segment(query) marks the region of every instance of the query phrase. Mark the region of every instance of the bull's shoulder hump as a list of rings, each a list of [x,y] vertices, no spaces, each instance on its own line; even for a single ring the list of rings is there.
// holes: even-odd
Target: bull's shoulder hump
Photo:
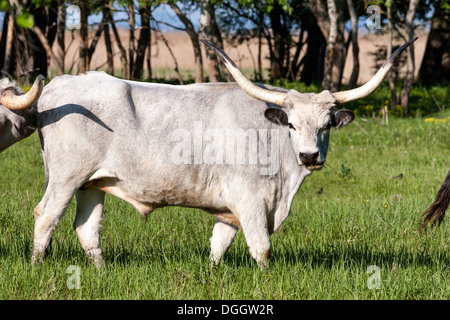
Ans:
[[[38,103],[39,110],[43,110],[54,107],[58,105],[71,103],[76,104],[85,104],[86,101],[105,101],[109,99],[113,100],[115,98],[125,97],[129,89],[129,84],[120,79],[114,77],[102,72],[87,72],[89,73],[78,75],[65,75],[54,78],[49,84],[44,87],[44,90]]]
[[[127,80],[122,80],[126,83],[129,84],[131,88],[136,89],[136,91],[142,90],[145,91],[163,92],[186,93],[193,92],[199,93],[203,93],[206,95],[216,95],[221,93],[228,92],[235,90],[240,90],[238,85],[235,83],[198,83],[183,85],[177,85],[161,83],[156,83],[142,82]]]
[[[91,71],[86,73],[78,75],[64,75],[56,77],[47,84],[44,89],[44,95],[46,91],[58,89],[65,89],[66,92],[69,88],[73,91],[82,87],[93,89],[95,89],[98,85],[106,83],[112,85],[123,82],[121,79],[114,77],[103,72]]]

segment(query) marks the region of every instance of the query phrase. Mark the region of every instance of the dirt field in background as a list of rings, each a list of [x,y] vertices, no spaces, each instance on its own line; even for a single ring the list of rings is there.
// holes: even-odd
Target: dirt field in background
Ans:
[[[358,83],[363,83],[369,79],[375,72],[375,57],[372,55],[379,47],[387,44],[387,35],[377,35],[367,34],[359,38],[359,42],[360,50],[359,54],[360,64],[360,71]],[[177,61],[179,68],[193,70],[194,56],[191,42],[187,34],[182,32],[169,32],[164,35],[168,41]],[[235,48],[229,45],[225,42],[225,51],[235,62],[241,68],[249,70],[256,68],[257,53],[257,41],[256,40],[248,45],[243,44]],[[160,36],[156,37],[153,33],[152,38],[152,48],[151,52],[152,68],[155,71],[159,69],[174,69],[174,64],[173,59]],[[72,36],[71,32],[67,32],[66,37],[66,70],[72,65],[74,65],[72,73],[77,73],[78,47],[79,36],[76,31]],[[102,36],[91,61],[91,70],[100,69],[105,66],[106,60],[106,53],[105,49],[104,38]],[[415,43],[415,56],[416,72],[422,60],[427,39],[427,34],[421,36]],[[348,53],[344,71],[343,83],[347,83],[351,73],[353,65],[351,55]],[[113,48],[115,56],[114,65],[116,69],[120,69],[120,62],[119,51],[114,41]],[[129,35],[128,30],[121,30],[120,35],[123,40],[122,45],[127,48]],[[263,59],[263,68],[269,68],[269,63],[268,59]],[[268,57],[268,49],[266,45],[263,48],[263,56]],[[204,62],[206,61],[204,48],[202,49],[204,57]],[[396,41],[394,44],[400,45],[402,41]],[[136,33],[136,39],[140,34]]]

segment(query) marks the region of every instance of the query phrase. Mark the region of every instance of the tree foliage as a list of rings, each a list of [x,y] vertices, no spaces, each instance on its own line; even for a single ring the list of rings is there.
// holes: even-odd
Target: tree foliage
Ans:
[[[104,69],[109,73],[132,79],[150,79],[152,75],[150,50],[152,35],[162,38],[171,53],[170,45],[159,28],[164,25],[189,34],[195,58],[195,81],[222,81],[227,78],[227,72],[214,54],[206,51],[199,43],[199,38],[206,38],[223,48],[224,44],[233,46],[253,43],[257,43],[258,52],[252,58],[254,69],[253,78],[262,82],[268,74],[272,81],[285,79],[303,82],[308,85],[313,82],[322,83],[322,87],[335,91],[340,90],[343,70],[347,55],[351,53],[355,64],[349,86],[354,87],[357,83],[359,70],[358,49],[358,27],[362,26],[361,21],[368,18],[367,8],[372,4],[380,7],[381,29],[376,32],[385,32],[390,24],[393,38],[403,42],[415,34],[416,28],[431,21],[431,32],[422,66],[414,66],[420,73],[420,81],[427,83],[448,81],[449,41],[449,24],[450,0],[367,0],[363,1],[345,0],[264,0],[260,1],[242,0],[98,0],[91,1],[37,0],[0,0],[0,9],[4,14],[0,45],[0,69],[3,75],[21,79],[40,73],[50,77],[64,73],[84,72],[91,69],[90,62],[100,39],[104,39],[106,48]],[[81,8],[80,27],[67,32],[65,10],[73,3]],[[174,26],[166,21],[158,21],[153,15],[154,10],[163,4],[181,21],[182,27]],[[79,56],[78,65],[66,65],[64,61],[67,50],[66,36],[72,37],[71,44],[78,46]],[[127,40],[120,37],[117,25],[119,21],[128,23],[129,36]],[[88,15],[97,15],[102,21],[88,25]],[[268,60],[270,66],[267,73],[262,67],[264,60]],[[120,56],[120,66],[114,66],[114,55]],[[50,60],[56,61],[56,70],[49,70]],[[194,19],[193,12],[200,12],[200,22]],[[175,68],[178,73],[176,57],[172,52]],[[417,2],[413,12],[410,7],[412,1]],[[391,96],[395,106],[397,97]],[[204,79],[204,69],[209,75]],[[207,53],[205,62],[202,53]],[[353,49],[347,50],[351,42]],[[336,16],[329,15],[335,10]],[[391,45],[387,45],[389,54]]]

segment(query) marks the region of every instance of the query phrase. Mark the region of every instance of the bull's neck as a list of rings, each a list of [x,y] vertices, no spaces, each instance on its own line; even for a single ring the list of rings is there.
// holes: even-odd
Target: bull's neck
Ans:
[[[274,230],[276,230],[280,227],[282,222],[288,217],[293,200],[304,179],[310,174],[310,171],[299,165],[288,134],[287,133],[281,141],[280,150],[280,181],[283,181],[281,189],[281,201],[279,210],[275,211],[274,224]]]
[[[294,151],[289,137],[283,149],[281,159],[283,159],[284,163],[281,167],[282,169],[282,175],[286,182],[285,183],[283,193],[288,193],[288,201],[290,206],[294,197],[303,181],[311,172],[304,167],[299,165],[297,159],[295,152]]]

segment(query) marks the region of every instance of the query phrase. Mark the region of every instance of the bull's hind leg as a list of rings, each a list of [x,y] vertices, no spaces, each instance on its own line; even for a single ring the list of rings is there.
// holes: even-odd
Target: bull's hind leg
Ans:
[[[64,214],[72,199],[75,191],[65,186],[64,184],[56,185],[49,184],[46,189],[44,196],[39,204],[34,211],[35,221],[32,260],[33,264],[40,262],[46,251],[51,239],[53,233],[61,218]]]
[[[214,226],[212,236],[210,239],[211,247],[211,254],[210,258],[213,263],[218,264],[222,256],[228,249],[233,241],[238,230],[238,228],[222,222],[217,221]]]
[[[76,196],[77,203],[76,214],[73,226],[77,234],[81,244],[89,259],[93,263],[98,267],[104,266],[104,262],[100,242],[100,232],[105,194],[102,190],[90,189],[77,191]]]

